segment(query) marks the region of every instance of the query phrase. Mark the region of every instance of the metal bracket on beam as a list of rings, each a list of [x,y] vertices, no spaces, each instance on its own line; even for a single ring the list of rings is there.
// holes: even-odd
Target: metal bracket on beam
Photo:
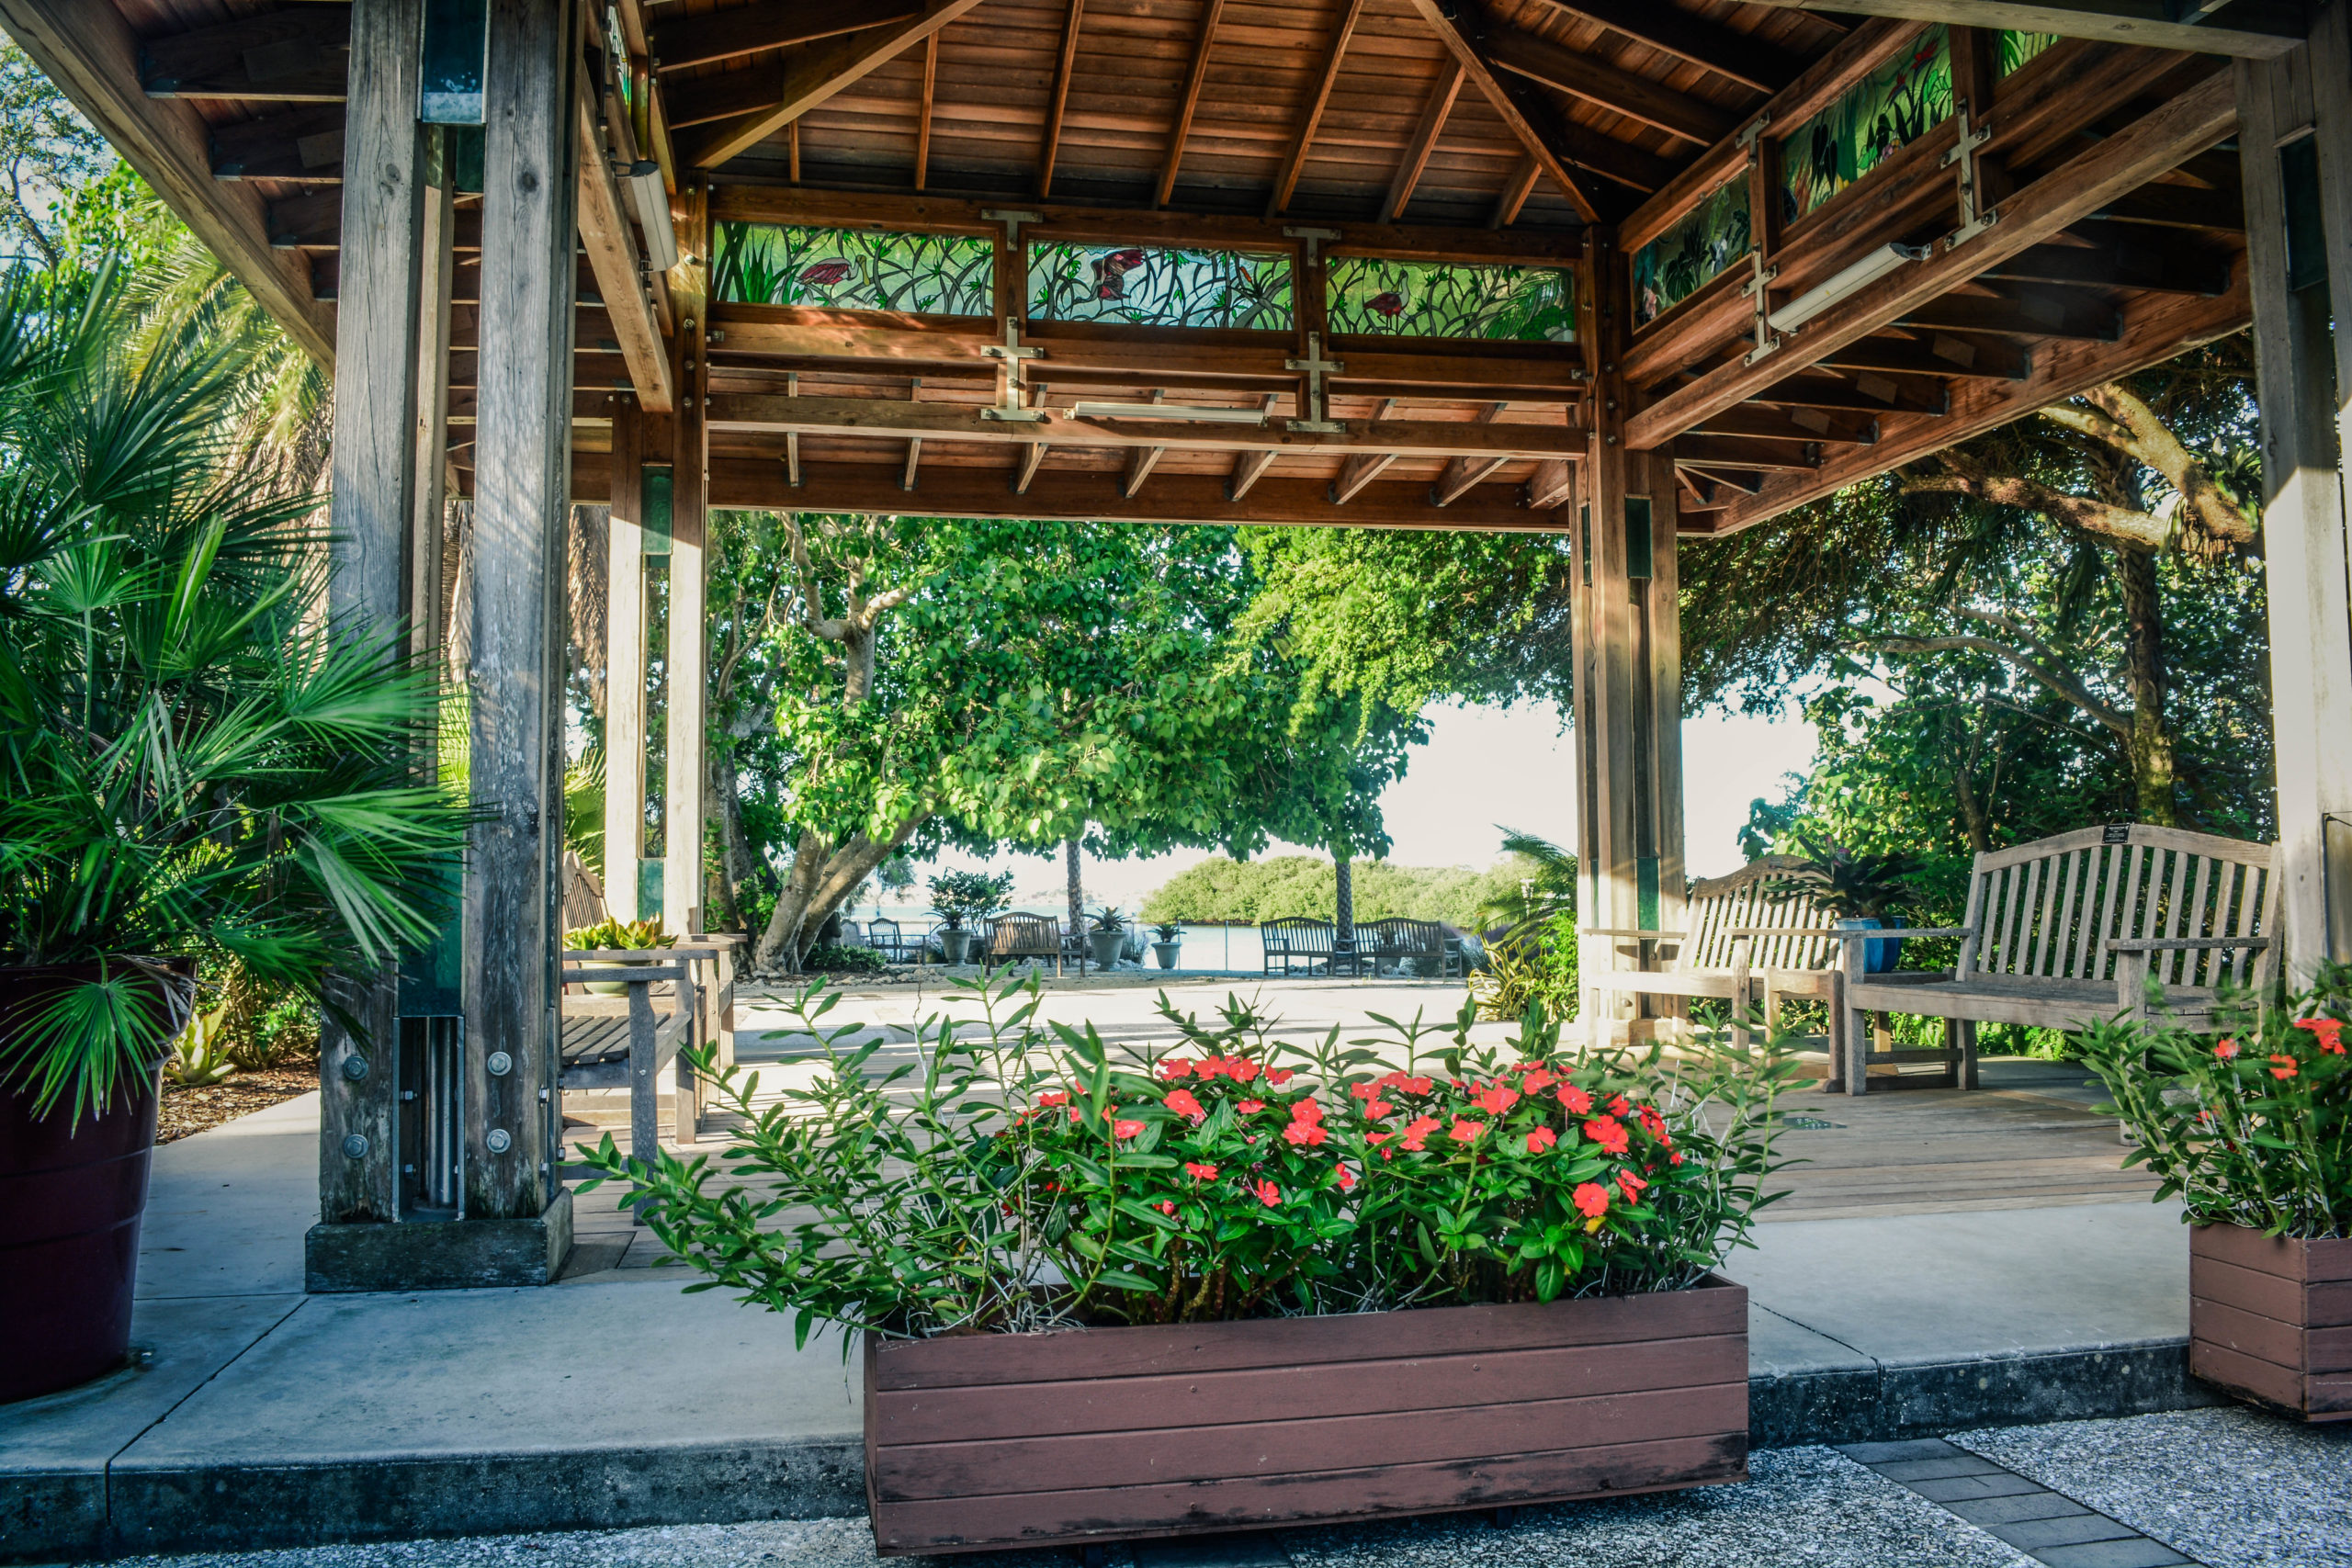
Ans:
[[[1019,322],[1008,317],[1003,323],[1004,344],[982,344],[979,355],[1000,361],[998,403],[979,410],[982,419],[1009,423],[1041,423],[1049,420],[1046,411],[1026,406],[1025,398],[1030,387],[1025,378],[1025,361],[1045,355],[1042,349],[1021,345]]]
[[[1320,434],[1344,434],[1348,427],[1344,423],[1331,421],[1328,416],[1328,397],[1325,378],[1344,372],[1344,363],[1324,357],[1322,333],[1310,331],[1307,335],[1307,355],[1303,358],[1284,359],[1284,368],[1306,373],[1305,407],[1307,418],[1286,421],[1286,428],[1293,432]]]
[[[1996,205],[1979,206],[1980,174],[1975,151],[1992,138],[1991,129],[1975,125],[1971,118],[1969,103],[1964,99],[1956,102],[1955,110],[1961,127],[1955,147],[1944,154],[1939,166],[1958,166],[1958,204],[1962,224],[1945,239],[1945,249],[1954,249],[1993,227],[1999,216]]]
[[[1753,326],[1754,344],[1743,362],[1753,367],[1782,347],[1783,338],[1770,327],[1769,286],[1777,277],[1778,268],[1765,265],[1761,246],[1751,248],[1748,254],[1752,275],[1742,286],[1742,293],[1754,301]]]
[[[1764,132],[1771,121],[1771,115],[1768,112],[1758,114],[1755,118],[1737,132],[1736,140],[1736,145],[1752,152],[1757,149]]]

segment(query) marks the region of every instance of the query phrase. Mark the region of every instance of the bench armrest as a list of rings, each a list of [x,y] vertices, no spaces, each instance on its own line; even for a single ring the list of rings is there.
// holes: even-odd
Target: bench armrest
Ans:
[[[1687,933],[1679,931],[1668,931],[1612,928],[1579,928],[1577,934],[1582,936],[1668,941],[1687,941]]]
[[[1734,937],[1755,937],[1785,936],[1839,938],[1851,934],[1844,931],[1831,928],[1780,927],[1747,927],[1732,929],[1724,934]]]
[[[1902,928],[1840,930],[1829,931],[1826,934],[1846,942],[1882,940],[1902,940],[1922,937],[1973,936],[1978,928],[1969,927],[1949,928]]]
[[[2217,937],[2211,938],[2144,939],[2117,939],[2106,942],[2107,950],[2113,953],[2140,953],[2239,948],[2260,950],[2271,945],[2268,938]]]

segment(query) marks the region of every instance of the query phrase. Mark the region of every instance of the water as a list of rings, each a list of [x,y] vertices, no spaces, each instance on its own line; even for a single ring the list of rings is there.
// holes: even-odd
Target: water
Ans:
[[[1184,925],[1176,973],[1258,975],[1263,972],[1263,948],[1256,926]],[[928,931],[937,921],[926,904],[880,904],[880,916],[899,921],[904,938],[910,941]],[[862,904],[843,913],[862,925],[876,916],[876,905]],[[1157,961],[1148,945],[1150,935],[1148,928],[1143,964],[1156,969]],[[1064,910],[1032,909],[1028,912],[1047,913],[1065,919]]]

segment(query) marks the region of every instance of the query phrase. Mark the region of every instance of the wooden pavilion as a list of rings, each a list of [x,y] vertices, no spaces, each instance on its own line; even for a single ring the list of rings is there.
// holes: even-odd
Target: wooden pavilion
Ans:
[[[667,575],[670,669],[702,668],[702,543],[708,507],[1561,532],[1580,567],[1576,738],[1588,924],[1670,927],[1682,886],[1677,541],[1738,529],[2247,324],[2259,350],[2288,943],[2298,964],[2352,954],[2352,662],[2341,451],[2352,301],[2352,0],[1842,0],[1834,7],[1716,0],[0,0],[0,20],[298,340],[335,372],[334,608],[466,631],[473,793],[495,813],[477,832],[452,972],[377,988],[379,1039],[409,1042],[424,1014],[462,1036],[462,1223],[426,1224],[400,1151],[417,1137],[401,1062],[330,1043],[312,1288],[548,1280],[569,1243],[554,1082],[564,530],[573,502],[611,504],[611,755],[642,751],[646,562]],[[698,930],[699,748],[670,745],[662,908]],[[640,842],[647,781],[614,770],[610,845]],[[445,506],[474,504],[463,581],[441,571]],[[699,682],[678,682],[671,732],[701,733]],[[637,912],[634,879],[612,876],[616,912]]]

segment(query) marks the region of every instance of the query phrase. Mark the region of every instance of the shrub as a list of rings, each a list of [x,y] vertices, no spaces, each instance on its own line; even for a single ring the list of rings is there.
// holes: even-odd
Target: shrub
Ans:
[[[828,944],[812,949],[805,958],[803,967],[806,972],[865,974],[885,972],[889,965],[878,952],[869,947]]]
[[[1548,1017],[1566,1020],[1577,1017],[1580,1003],[1576,925],[1573,911],[1531,919],[1486,945],[1486,962],[1469,977],[1469,992],[1482,1020],[1503,1021],[1523,1017],[1532,1004],[1541,1007]]]
[[[1140,911],[1145,921],[1256,921],[1289,916],[1336,919],[1336,871],[1329,858],[1297,855],[1243,862],[1213,856],[1184,871],[1148,896]],[[1351,868],[1355,919],[1360,922],[1392,917],[1437,920],[1465,930],[1480,929],[1482,906],[1518,890],[1526,866],[1508,857],[1483,872],[1464,867],[1413,867],[1375,861],[1355,863]]]
[[[979,1011],[978,1027],[941,1016],[924,1021],[915,1061],[881,1071],[871,1031],[821,1026],[838,997],[813,987],[790,1005],[823,1055],[814,1080],[754,1105],[755,1079],[718,1074],[718,1096],[748,1128],[724,1161],[738,1181],[714,1186],[711,1161],[622,1156],[610,1138],[582,1153],[598,1174],[582,1190],[611,1179],[662,1241],[720,1286],[794,1317],[801,1339],[819,1319],[888,1335],[1335,1313],[1675,1289],[1696,1281],[1746,1238],[1775,1161],[1775,1097],[1794,1074],[1781,1042],[1668,1065],[1657,1049],[1562,1055],[1556,1027],[1533,1009],[1505,1052],[1472,1045],[1469,1007],[1446,1027],[1393,1024],[1385,1039],[1296,1046],[1272,1039],[1272,1022],[1235,999],[1210,1023],[1161,1006],[1182,1045],[1120,1055],[1091,1027],[1040,1026],[1035,982],[959,991]]]
[[[990,875],[983,873],[949,871],[932,877],[928,883],[933,897],[933,910],[950,930],[963,930],[967,921],[975,926],[1008,908],[1014,878],[1011,871]]]
[[[2352,1013],[2352,968],[2335,967],[2322,976],[2317,987],[2278,1001],[2242,998],[2231,1009],[2223,1029],[2211,1034],[2115,1021],[2086,1030],[2081,1054],[2114,1098],[2109,1107],[2139,1139],[2124,1164],[2143,1164],[2163,1181],[2156,1199],[2181,1196],[2188,1222],[2234,1224],[2274,1235],[2334,1238],[2352,1235],[2352,1065],[2342,1035]]]

